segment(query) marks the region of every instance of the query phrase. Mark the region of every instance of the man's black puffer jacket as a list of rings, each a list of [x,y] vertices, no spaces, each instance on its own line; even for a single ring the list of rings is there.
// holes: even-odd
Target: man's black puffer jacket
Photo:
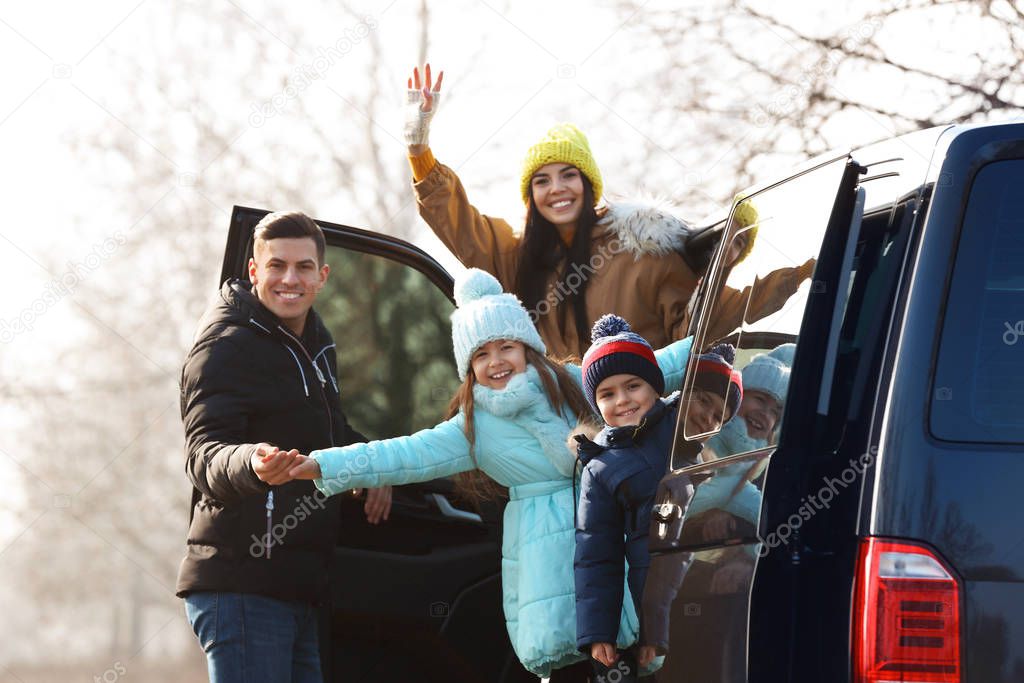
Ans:
[[[300,340],[251,294],[248,283],[232,280],[222,286],[219,299],[204,315],[193,347],[186,360],[181,377],[181,412],[186,436],[186,472],[195,489],[186,554],[179,571],[176,591],[180,597],[197,590],[254,593],[285,600],[316,603],[326,597],[329,564],[338,532],[339,500],[321,496],[310,481],[295,481],[271,487],[257,479],[250,462],[256,443],[264,442],[307,454],[312,450],[366,440],[349,426],[340,409],[334,342],[317,314],[311,310]],[[267,536],[270,492],[272,536],[268,553]]]

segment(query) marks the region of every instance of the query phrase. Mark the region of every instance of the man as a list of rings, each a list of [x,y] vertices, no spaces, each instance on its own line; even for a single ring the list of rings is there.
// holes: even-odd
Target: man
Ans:
[[[181,382],[181,409],[186,437],[186,471],[194,488],[186,555],[180,567],[176,593],[185,600],[187,616],[207,656],[211,682],[321,683],[322,677],[317,644],[317,605],[328,597],[328,568],[338,530],[340,498],[324,498],[308,480],[282,483],[296,453],[366,440],[348,424],[340,409],[334,343],[312,306],[328,277],[324,234],[311,218],[298,212],[268,214],[255,228],[253,254],[249,262],[249,284],[236,279],[223,283],[219,299],[202,319],[196,341],[185,362]],[[387,518],[390,507],[390,488],[369,493],[365,511],[371,524]],[[296,449],[281,452],[275,445]]]

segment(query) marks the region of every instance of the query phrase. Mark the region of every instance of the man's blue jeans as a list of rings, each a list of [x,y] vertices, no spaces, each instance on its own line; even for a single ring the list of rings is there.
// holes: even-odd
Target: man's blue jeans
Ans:
[[[253,594],[218,592],[195,592],[185,598],[186,615],[207,657],[210,683],[322,683],[317,637],[318,626],[316,609],[308,604],[284,601]]]

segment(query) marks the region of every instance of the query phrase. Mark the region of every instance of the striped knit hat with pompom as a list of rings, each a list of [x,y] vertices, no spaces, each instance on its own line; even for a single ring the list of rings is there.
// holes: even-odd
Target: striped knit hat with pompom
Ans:
[[[503,291],[500,283],[491,274],[479,269],[471,268],[456,278],[453,292],[458,308],[451,314],[453,349],[460,380],[464,380],[468,372],[472,354],[484,344],[501,339],[518,341],[532,348],[542,355],[546,353],[546,348],[529,315],[515,295]]]
[[[596,321],[592,329],[592,344],[585,354],[582,363],[584,395],[595,411],[599,413],[595,398],[597,388],[606,378],[620,374],[630,374],[639,377],[652,386],[660,396],[664,391],[665,380],[651,347],[643,338],[632,331],[627,321],[615,314],[606,314]]]
[[[719,343],[698,357],[696,372],[693,383],[694,387],[706,390],[724,398],[727,414],[725,422],[735,415],[742,400],[743,392],[743,381],[740,372],[733,368],[735,357],[735,347],[727,343]]]

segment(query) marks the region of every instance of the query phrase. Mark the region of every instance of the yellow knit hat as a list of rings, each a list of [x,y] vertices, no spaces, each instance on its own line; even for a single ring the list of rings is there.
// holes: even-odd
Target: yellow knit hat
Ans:
[[[758,229],[757,223],[759,218],[759,215],[757,210],[749,199],[745,199],[742,194],[736,194],[734,198],[734,223],[741,227],[755,225],[746,232],[747,237],[746,244],[733,265],[740,264],[749,254],[753,248]]]
[[[588,178],[593,187],[595,205],[602,196],[603,185],[600,172],[590,150],[587,138],[576,126],[570,123],[561,123],[551,128],[543,138],[529,149],[523,164],[521,180],[521,190],[523,201],[528,204],[531,177],[538,169],[546,164],[560,162],[575,166]]]

